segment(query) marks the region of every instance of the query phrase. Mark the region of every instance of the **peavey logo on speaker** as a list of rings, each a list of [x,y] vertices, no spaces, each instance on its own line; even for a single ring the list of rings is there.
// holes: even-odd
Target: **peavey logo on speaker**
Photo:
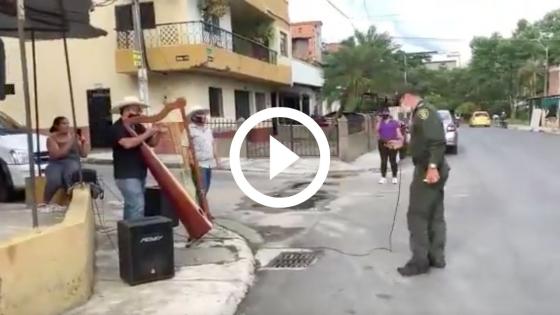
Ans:
[[[150,243],[157,242],[163,239],[164,237],[164,235],[160,234],[154,234],[156,235],[152,235],[146,236],[140,239],[140,244],[146,243]]]

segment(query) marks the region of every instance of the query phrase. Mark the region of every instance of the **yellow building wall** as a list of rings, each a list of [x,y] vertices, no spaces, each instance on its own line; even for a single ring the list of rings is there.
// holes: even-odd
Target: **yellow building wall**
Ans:
[[[244,0],[248,3],[257,8],[261,11],[265,13],[270,14],[287,24],[287,27],[289,27],[289,21],[288,0]],[[292,0],[297,1],[299,0]]]
[[[252,80],[260,80],[281,85],[291,85],[291,66],[272,64],[234,53],[224,49],[209,46],[209,45],[200,44],[198,45],[186,45],[152,48],[147,49],[148,61],[152,70],[157,71],[176,71],[203,68],[219,71],[216,75],[226,76],[230,77],[235,76],[246,77]],[[117,71],[123,73],[135,73],[135,68],[132,61],[133,58],[131,50],[116,50]],[[188,61],[177,61],[176,56],[188,56]],[[208,62],[209,48],[214,61]]]
[[[133,94],[136,89],[135,78],[116,74],[114,52],[116,48],[116,36],[113,30],[115,26],[113,7],[97,8],[91,16],[93,25],[102,25],[104,29],[108,30],[108,36],[96,39],[84,40],[68,40],[74,90],[78,126],[88,126],[87,98],[86,91],[98,87],[110,88],[114,98],[121,98],[125,95]],[[46,128],[50,127],[54,118],[61,115],[71,117],[71,111],[63,47],[62,41],[43,41],[36,44],[37,50],[38,99],[39,103],[40,128]],[[7,63],[7,82],[12,82],[16,84],[16,95],[7,97],[6,101],[2,103],[0,110],[4,112],[20,122],[25,123],[25,115],[19,46],[15,39],[5,39]],[[31,54],[31,44],[27,44],[27,55],[29,66],[29,75],[32,79]],[[31,93],[32,103],[34,102],[33,87],[31,82]]]
[[[108,35],[101,38],[86,40],[68,40],[76,109],[77,122],[80,127],[88,126],[87,90],[99,88],[110,88],[113,103],[128,95],[137,95],[137,83],[134,75],[116,73],[116,69],[132,66],[132,59],[127,56],[130,52],[117,52],[115,27],[114,6],[96,8],[91,15],[91,23],[108,31]],[[72,114],[65,65],[62,41],[43,41],[37,43],[39,127],[47,130],[56,116],[65,116],[70,118]],[[25,115],[19,46],[15,39],[5,39],[7,62],[7,82],[16,84],[16,95],[7,97],[1,104],[0,110],[9,115],[21,123],[25,123]],[[220,70],[225,68],[221,60],[229,59],[232,65],[237,65],[242,73],[263,73],[286,85],[291,84],[291,76],[290,59],[279,56],[279,67],[213,48],[216,55],[215,67]],[[189,99],[204,100],[208,107],[208,90],[195,88],[188,89],[191,83],[188,75],[166,76],[150,73],[150,104],[161,104],[163,95],[172,87],[177,87],[176,95],[186,90],[189,94],[181,94]],[[199,19],[200,15],[195,0],[167,0],[155,2],[157,23],[176,22]],[[239,85],[247,86],[249,90],[261,89],[269,92],[276,88],[267,83],[261,83],[223,73],[215,73],[211,75],[196,75],[197,80],[209,80],[223,83],[227,86]],[[224,94],[224,109],[226,113],[234,113],[234,102],[227,101]],[[29,75],[32,79],[31,56],[31,44],[27,43],[27,57],[29,61]],[[287,2],[283,0],[275,0],[278,6],[287,13]],[[167,58],[150,56],[152,62],[168,63]],[[32,117],[35,117],[33,87],[31,82]],[[289,35],[289,28],[282,26],[281,21],[276,23]],[[278,35],[272,48],[279,51]],[[276,6],[265,6],[263,1],[259,6],[272,8]]]
[[[25,234],[0,243],[0,315],[55,315],[86,302],[92,293],[94,278],[94,256],[95,246],[94,237],[95,233],[94,222],[89,189],[76,189],[73,194],[73,198],[63,222],[51,227],[37,229]]]

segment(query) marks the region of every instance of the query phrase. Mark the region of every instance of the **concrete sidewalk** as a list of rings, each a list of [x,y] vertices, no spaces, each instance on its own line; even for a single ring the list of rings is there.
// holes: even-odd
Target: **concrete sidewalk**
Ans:
[[[226,227],[232,224],[227,220],[221,221],[217,220],[213,230],[201,240],[187,248],[185,231],[181,224],[174,230],[175,248],[175,278],[131,287],[121,281],[119,274],[118,241],[116,229],[116,221],[122,214],[122,206],[117,202],[110,202],[96,216],[96,264],[94,293],[86,304],[64,313],[66,315],[122,315],[126,314],[149,315],[234,315],[238,305],[243,299],[254,280],[255,260],[252,252],[246,240]],[[31,230],[31,211],[23,204],[0,204],[0,240],[6,240]],[[65,210],[60,211],[41,208],[39,212],[40,228],[51,226],[62,221],[65,215]],[[235,223],[231,229],[239,231],[239,224]]]
[[[372,152],[365,154],[354,161],[349,163],[341,161],[336,158],[331,158],[330,169],[329,174],[355,172],[374,171],[379,168],[380,160],[377,150]],[[303,157],[283,172],[283,174],[293,175],[306,174],[315,174],[318,168],[319,162],[319,157]],[[262,158],[260,159],[241,159],[241,167],[244,172],[269,172],[269,158]],[[83,162],[90,164],[95,164],[112,165],[112,153],[107,151],[98,151],[91,153]],[[183,168],[182,160],[180,155],[168,154],[159,154],[158,156],[165,165],[170,168]],[[220,170],[230,171],[229,158],[222,158]]]
[[[134,286],[127,285],[119,277],[119,262],[117,246],[116,221],[122,214],[122,206],[113,201],[112,204],[105,206],[104,213],[96,219],[102,222],[103,226],[97,225],[97,235],[96,268],[94,294],[86,304],[65,313],[65,315],[120,315],[127,314],[150,315],[234,315],[238,305],[245,296],[254,279],[255,261],[252,251],[244,239],[221,225],[215,224],[214,230],[198,242],[187,248],[185,231],[181,224],[174,230],[175,248],[175,276],[171,279]]]
[[[509,124],[508,129],[526,131],[534,132],[538,132],[552,134],[560,134],[560,129],[551,128],[545,127],[533,128],[527,125],[510,125]]]

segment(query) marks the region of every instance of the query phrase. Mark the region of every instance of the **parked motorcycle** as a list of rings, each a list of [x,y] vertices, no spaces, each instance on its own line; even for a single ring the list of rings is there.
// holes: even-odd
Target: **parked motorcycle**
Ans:
[[[508,128],[508,124],[507,120],[503,119],[500,119],[499,124],[500,127],[506,129]]]

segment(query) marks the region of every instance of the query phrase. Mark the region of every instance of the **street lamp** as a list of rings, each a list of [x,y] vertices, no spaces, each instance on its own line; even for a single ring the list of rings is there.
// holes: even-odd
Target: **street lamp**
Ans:
[[[541,45],[545,52],[545,64],[544,83],[544,87],[543,96],[548,96],[548,90],[549,60],[549,47],[543,43],[543,39],[549,39],[551,35],[550,33],[541,33],[538,39],[533,39],[533,42],[534,41]]]

